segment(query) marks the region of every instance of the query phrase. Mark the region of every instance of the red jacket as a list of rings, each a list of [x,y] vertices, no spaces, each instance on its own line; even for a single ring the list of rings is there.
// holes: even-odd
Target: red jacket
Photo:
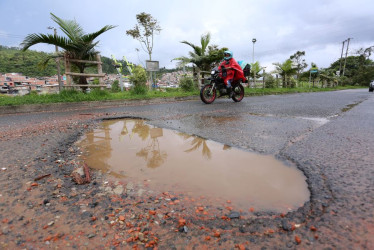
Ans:
[[[231,59],[227,61],[225,60],[220,64],[219,69],[220,70],[221,70],[223,65],[226,69],[228,68],[232,68],[227,70],[227,74],[226,77],[221,76],[223,79],[225,84],[227,85],[227,81],[231,79],[233,79],[235,83],[235,81],[241,80],[244,82],[247,80],[245,79],[243,71],[241,67],[236,61],[234,58],[231,58]]]

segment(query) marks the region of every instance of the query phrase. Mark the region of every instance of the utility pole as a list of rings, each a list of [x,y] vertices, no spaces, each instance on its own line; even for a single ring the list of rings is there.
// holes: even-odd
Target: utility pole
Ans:
[[[342,73],[341,69],[342,71],[342,58],[344,49],[344,45],[347,40],[344,40],[342,43],[342,48],[340,61],[339,72],[339,76],[343,75],[340,73]]]
[[[266,67],[261,68],[263,69],[263,90],[265,87],[265,71]]]
[[[63,86],[61,79],[60,70],[60,61],[59,57],[56,57],[57,72],[59,88],[59,92],[61,93]],[[56,38],[57,36],[57,29],[53,27],[50,26],[46,28],[51,29],[55,30],[54,31],[54,34]],[[58,56],[58,48],[56,44],[55,47],[56,56]]]
[[[348,38],[348,40],[346,52],[344,65],[343,70],[343,76],[344,76],[346,64],[347,57],[348,51],[350,40],[350,39],[354,39],[352,38]]]

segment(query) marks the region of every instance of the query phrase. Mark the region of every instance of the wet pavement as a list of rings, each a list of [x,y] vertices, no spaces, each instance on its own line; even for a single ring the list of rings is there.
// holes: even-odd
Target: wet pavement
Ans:
[[[0,247],[5,248],[112,248],[204,248],[240,249],[261,248],[319,248],[374,249],[374,186],[373,153],[374,143],[370,136],[374,126],[374,96],[365,89],[320,93],[308,93],[278,96],[248,97],[238,104],[226,99],[219,99],[209,106],[197,100],[176,102],[161,101],[148,105],[125,104],[101,107],[66,107],[57,112],[46,111],[27,114],[0,115],[1,139],[0,154],[1,160],[0,175]],[[288,213],[273,211],[257,211],[255,206],[243,210],[231,200],[219,200],[215,197],[207,196],[193,197],[182,189],[153,189],[146,179],[141,181],[119,180],[104,171],[91,170],[91,182],[78,186],[71,178],[72,171],[83,165],[82,153],[75,143],[85,133],[99,127],[103,118],[141,118],[157,128],[168,129],[203,138],[248,152],[270,155],[283,162],[294,164],[307,178],[310,199],[301,207]]]

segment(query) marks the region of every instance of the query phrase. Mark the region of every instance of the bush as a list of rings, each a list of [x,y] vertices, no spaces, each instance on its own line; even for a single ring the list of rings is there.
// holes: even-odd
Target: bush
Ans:
[[[114,80],[114,81],[111,86],[111,91],[114,92],[119,92],[120,90],[119,81],[118,80]]]
[[[197,85],[193,80],[193,78],[185,76],[181,78],[179,82],[179,86],[182,90],[187,92],[192,91],[197,89]]]
[[[132,93],[136,94],[137,95],[145,95],[147,93],[148,89],[146,86],[137,85],[134,85],[133,89],[132,87]]]
[[[273,88],[277,87],[275,79],[271,74],[266,74],[265,79],[265,88]]]
[[[351,81],[352,83],[351,79],[345,76],[341,76],[338,80],[340,85],[342,86],[351,85]]]
[[[147,93],[148,89],[146,85],[147,80],[147,76],[146,71],[142,67],[138,65],[133,70],[133,74],[129,77],[130,81],[134,84],[132,91],[134,94],[145,94]]]
[[[297,86],[297,80],[295,78],[291,77],[289,79],[289,85],[287,85],[291,88],[296,88]]]

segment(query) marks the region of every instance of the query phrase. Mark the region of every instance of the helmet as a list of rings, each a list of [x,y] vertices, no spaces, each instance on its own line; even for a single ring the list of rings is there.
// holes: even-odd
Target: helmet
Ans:
[[[224,51],[224,60],[228,61],[229,60],[233,57],[233,52],[228,50],[226,51]]]

